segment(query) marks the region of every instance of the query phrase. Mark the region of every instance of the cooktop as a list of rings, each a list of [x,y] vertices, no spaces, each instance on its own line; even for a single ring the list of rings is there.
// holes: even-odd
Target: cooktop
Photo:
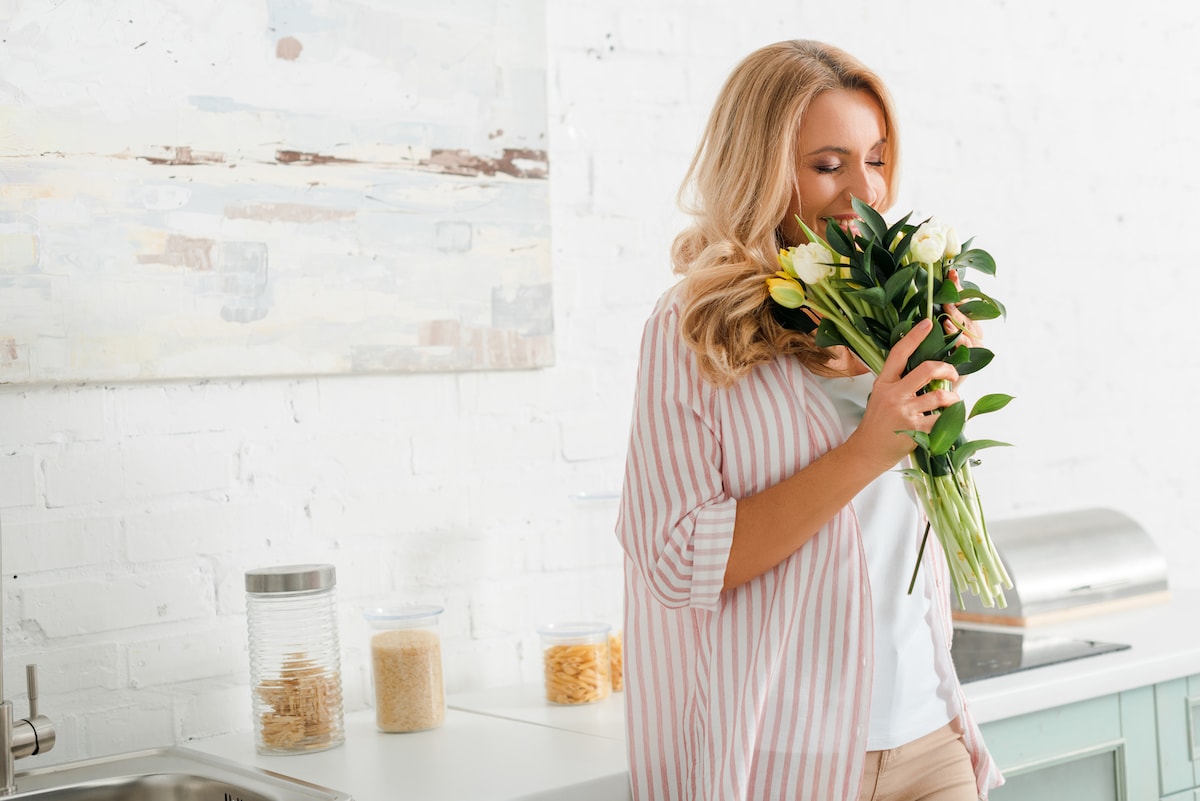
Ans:
[[[960,682],[969,682],[1105,653],[1129,649],[1130,645],[1041,635],[1028,635],[1024,632],[1001,632],[955,627],[951,652]]]

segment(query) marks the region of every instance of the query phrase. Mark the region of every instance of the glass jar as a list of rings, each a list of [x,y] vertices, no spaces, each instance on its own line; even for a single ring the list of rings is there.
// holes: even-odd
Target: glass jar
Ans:
[[[442,725],[445,715],[444,682],[438,621],[444,607],[430,605],[411,605],[370,609],[364,615],[373,630],[370,643],[377,729],[393,733],[419,731]]]
[[[245,572],[245,582],[251,689],[256,751],[261,754],[287,754],[321,751],[344,743],[343,711],[338,631],[335,604],[335,570],[332,565],[312,564],[261,568]]]
[[[610,625],[603,623],[571,622],[549,624],[537,629],[542,641],[546,699],[551,703],[568,705],[589,703],[606,699],[612,692],[612,681],[609,642]]]

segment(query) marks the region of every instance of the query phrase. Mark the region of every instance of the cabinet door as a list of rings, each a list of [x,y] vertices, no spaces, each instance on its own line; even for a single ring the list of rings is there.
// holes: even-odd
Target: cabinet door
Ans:
[[[1126,771],[1127,756],[1125,741],[1122,735],[1120,698],[1113,695],[985,724],[982,728],[986,742],[1006,778],[1006,784],[991,793],[992,801],[1137,801],[1129,793]]]
[[[1059,760],[1051,760],[1006,773],[1006,783],[989,794],[990,801],[1124,801],[1128,798],[1124,791],[1122,762],[1124,757],[1120,744],[1114,744],[1097,751],[1073,754]]]
[[[1155,688],[1155,703],[1158,726],[1157,732],[1160,778],[1163,796],[1200,786],[1200,675],[1157,684]]]

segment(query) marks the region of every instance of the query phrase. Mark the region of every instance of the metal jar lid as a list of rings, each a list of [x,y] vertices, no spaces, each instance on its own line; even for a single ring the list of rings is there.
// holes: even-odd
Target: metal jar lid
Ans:
[[[260,594],[308,592],[332,589],[337,584],[334,565],[322,564],[309,564],[268,567],[250,570],[245,573],[245,592]]]

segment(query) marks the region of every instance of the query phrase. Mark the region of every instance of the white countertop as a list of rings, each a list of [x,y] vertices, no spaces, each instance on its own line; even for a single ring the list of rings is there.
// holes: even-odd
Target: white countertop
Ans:
[[[1200,672],[1200,626],[1196,626],[1196,617],[1200,612],[1200,588],[1172,589],[1170,600],[1120,612],[1112,612],[1059,624],[1027,628],[1003,627],[973,627],[1010,632],[1024,632],[1028,637],[1053,636],[1127,644],[1131,648],[964,684],[964,691],[978,721],[983,723],[1111,694]]]
[[[450,695],[445,725],[433,731],[388,735],[375,730],[373,711],[366,710],[346,715],[346,744],[336,749],[309,755],[257,756],[249,732],[187,743],[190,748],[349,793],[358,801],[417,799],[424,801],[515,801],[556,798],[569,790],[572,801],[617,801],[626,797],[623,694],[617,692],[604,701],[574,708],[547,704],[539,686],[521,686]],[[1024,629],[995,626],[996,630],[1129,644],[1128,649],[965,684],[965,694],[980,723],[985,723],[1135,688],[1200,672],[1200,629],[1193,620],[1200,609],[1200,589],[1174,590],[1169,602],[1047,626]]]
[[[310,754],[267,756],[256,754],[251,733],[247,732],[191,742],[185,747],[346,793],[358,801],[509,801],[537,798],[540,792],[550,797],[581,784],[591,791],[571,794],[582,801],[619,800],[626,783],[627,762],[622,741],[540,726],[448,708],[443,726],[429,731],[398,734],[381,733],[376,729],[373,709],[345,715],[346,742],[337,748]]]

